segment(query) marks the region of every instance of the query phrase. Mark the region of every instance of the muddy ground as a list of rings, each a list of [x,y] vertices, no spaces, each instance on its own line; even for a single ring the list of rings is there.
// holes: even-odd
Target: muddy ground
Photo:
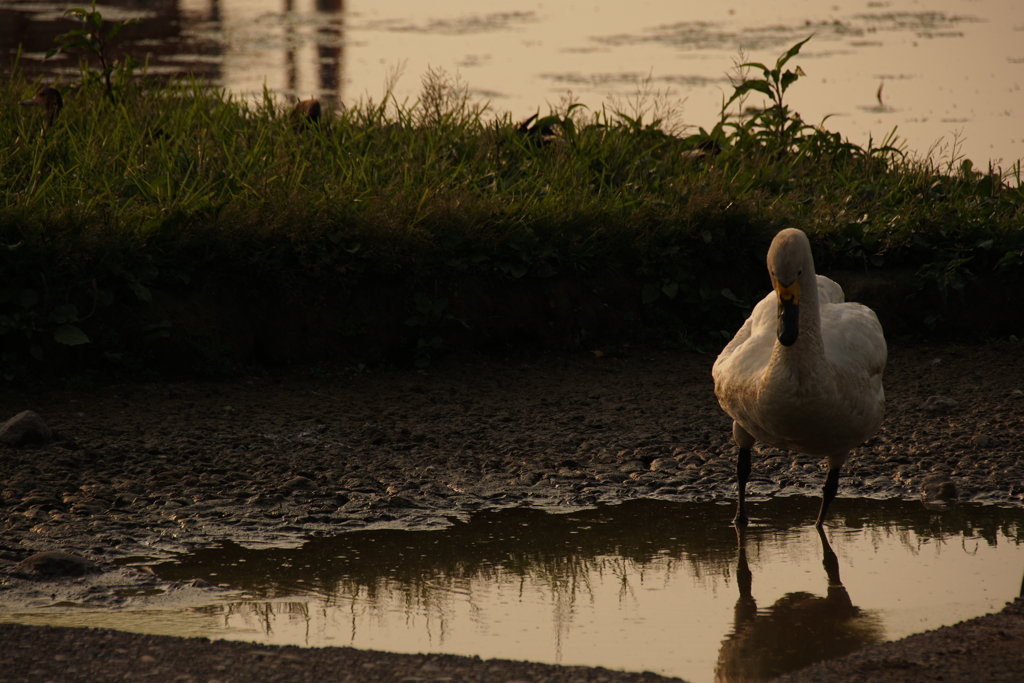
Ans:
[[[422,371],[368,371],[347,367],[255,372],[248,378],[224,382],[124,383],[82,390],[56,389],[0,396],[0,418],[30,409],[41,415],[55,434],[49,443],[0,448],[0,612],[52,599],[51,580],[44,590],[16,564],[38,550],[62,550],[87,558],[105,573],[59,582],[60,599],[112,606],[122,601],[117,586],[154,586],[155,576],[112,564],[119,559],[142,556],[152,558],[229,539],[248,544],[296,544],[307,536],[374,527],[431,528],[478,509],[502,506],[585,506],[643,496],[676,500],[732,500],[735,488],[730,423],[714,400],[710,375],[712,356],[624,347],[616,352],[557,356],[450,359]],[[959,501],[1024,505],[1024,463],[1020,444],[1024,431],[1024,350],[1018,342],[983,346],[893,347],[886,373],[887,417],[878,435],[853,452],[841,483],[838,511],[845,496],[918,498],[955,495]],[[315,667],[329,660],[337,680],[637,680],[643,677],[600,670],[352,651],[311,651],[221,643],[189,644],[187,663],[167,656],[168,680],[318,680]],[[176,640],[107,632],[0,625],[0,637],[19,657],[0,674],[0,680],[36,680],[33,669],[59,680],[84,680],[67,672],[69,662],[93,661],[86,643],[120,652],[86,677],[92,680],[120,680],[165,666],[159,652],[176,652]],[[755,495],[819,494],[825,466],[817,460],[765,447],[755,457],[750,489]],[[254,664],[251,668],[201,669],[218,658]],[[1024,629],[995,629],[1017,642],[1016,652],[1024,651]],[[909,655],[888,673],[913,674],[916,659]],[[927,680],[886,675],[887,666],[875,666],[872,680]],[[254,666],[275,658],[260,651],[275,651],[288,666]],[[1018,611],[991,619],[1024,620]],[[994,648],[1003,636],[980,639]],[[723,506],[723,524],[730,524],[731,510]],[[197,582],[189,591],[214,590]],[[834,670],[827,680],[848,680]]]

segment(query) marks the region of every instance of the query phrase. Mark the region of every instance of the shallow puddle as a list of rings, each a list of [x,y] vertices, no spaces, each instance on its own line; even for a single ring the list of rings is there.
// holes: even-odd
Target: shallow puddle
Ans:
[[[399,652],[435,652],[652,671],[693,681],[765,680],[816,661],[997,610],[1020,593],[1024,556],[1024,510],[974,506],[932,512],[916,502],[840,499],[824,541],[810,524],[816,514],[816,499],[786,498],[752,504],[753,525],[741,536],[729,524],[731,506],[642,500],[564,514],[517,508],[484,512],[439,531],[376,530],[315,539],[296,549],[249,549],[233,544],[194,552],[152,568],[161,579],[184,581],[201,578],[232,591],[224,601],[186,609],[158,610],[59,608],[36,614],[5,615],[19,622],[107,627],[144,632],[314,646],[345,645]]]
[[[636,118],[628,103],[648,79],[651,93],[668,93],[665,102],[684,102],[683,123],[711,128],[731,90],[728,77],[742,50],[746,59],[770,64],[794,43],[814,34],[795,62],[807,74],[787,95],[790,105],[813,125],[831,116],[826,125],[861,145],[880,142],[893,128],[908,141],[910,151],[923,156],[941,137],[945,144],[934,156],[945,163],[965,154],[983,169],[989,159],[1002,159],[1004,168],[1024,156],[1024,140],[1018,123],[1024,103],[1024,9],[1014,0],[862,0],[841,5],[800,0],[737,0],[727,3],[681,3],[676,0],[649,0],[638,3],[592,0],[563,3],[450,0],[444,3],[398,0],[383,3],[360,0],[169,0],[156,4],[109,0],[99,5],[107,19],[139,18],[143,22],[122,32],[139,61],[148,53],[152,73],[194,73],[238,94],[260,97],[264,88],[286,97],[317,97],[350,105],[366,95],[380,102],[390,73],[402,72],[392,91],[397,101],[415,102],[421,90],[421,77],[431,68],[459,74],[476,98],[520,119],[557,103],[569,93],[595,112],[615,97],[620,108]],[[74,26],[61,18],[64,9],[82,4],[0,0],[0,55],[6,69],[22,47],[19,64],[27,73],[77,79],[77,55],[43,61],[56,36]],[[664,114],[650,109],[643,113],[645,122]],[[764,106],[755,96],[746,104]]]

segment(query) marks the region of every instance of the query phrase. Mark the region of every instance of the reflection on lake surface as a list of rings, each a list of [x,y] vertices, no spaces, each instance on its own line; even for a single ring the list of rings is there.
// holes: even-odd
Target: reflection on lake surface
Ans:
[[[247,549],[233,544],[197,551],[153,568],[162,579],[186,581],[197,577],[243,592],[224,602],[178,612],[82,611],[17,616],[25,623],[84,624],[150,632],[315,646],[344,645],[401,652],[435,652],[652,671],[693,681],[765,680],[823,659],[993,611],[1018,595],[1024,563],[1024,510],[963,506],[937,513],[912,502],[847,499],[824,536],[808,525],[818,504],[814,498],[784,498],[754,504],[757,524],[740,534],[725,522],[721,505],[642,500],[558,515],[523,508],[484,512],[439,531],[375,530],[310,540],[298,549]]]
[[[822,547],[822,563],[827,579],[827,589],[823,595],[801,590],[787,593],[769,607],[759,608],[752,589],[753,575],[747,559],[746,530],[738,529],[739,545],[735,579],[739,594],[734,613],[735,618],[732,631],[722,644],[715,672],[715,681],[766,681],[788,672],[800,669],[822,660],[844,656],[884,641],[882,621],[876,612],[863,610],[855,605],[841,580],[838,558],[823,531],[818,531]]]
[[[934,156],[947,162],[958,150],[981,165],[993,158],[1006,166],[1024,156],[1024,139],[1018,123],[1024,109],[1024,6],[1012,0],[861,0],[846,5],[805,0],[766,0],[717,3],[656,0],[635,3],[589,0],[567,3],[522,2],[481,4],[472,0],[370,2],[351,0],[114,0],[99,5],[106,18],[140,17],[144,21],[125,30],[123,48],[140,60],[149,52],[153,71],[161,73],[195,72],[236,93],[261,93],[264,83],[273,92],[292,97],[317,96],[350,104],[368,94],[379,100],[389,71],[404,64],[404,76],[393,91],[398,100],[414,100],[428,66],[460,74],[474,94],[518,118],[557,103],[568,92],[591,108],[634,96],[638,83],[648,78],[654,90],[671,90],[670,100],[685,100],[683,123],[711,128],[730,90],[727,75],[741,49],[750,59],[771,64],[783,50],[813,33],[815,38],[801,51],[799,64],[808,75],[790,93],[790,105],[812,124],[832,115],[826,125],[865,145],[870,135],[877,143],[895,127],[914,153],[924,155],[941,137],[946,144]],[[74,77],[74,58],[41,64],[54,36],[73,26],[60,18],[64,9],[84,4],[0,0],[0,54],[6,68],[22,44],[22,66],[27,72]]]

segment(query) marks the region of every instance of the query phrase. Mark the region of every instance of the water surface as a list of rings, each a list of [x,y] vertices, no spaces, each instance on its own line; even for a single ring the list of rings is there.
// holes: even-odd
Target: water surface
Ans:
[[[198,577],[235,591],[222,601],[182,610],[95,610],[65,608],[12,616],[23,623],[79,624],[145,632],[312,646],[342,645],[409,653],[435,652],[652,671],[693,681],[765,680],[823,659],[994,611],[1019,594],[1024,566],[1024,510],[974,506],[934,512],[914,502],[843,499],[823,540],[811,525],[818,505],[815,499],[785,498],[752,504],[754,523],[742,537],[730,524],[730,506],[644,500],[557,515],[521,508],[482,512],[440,531],[376,530],[315,539],[295,549],[249,549],[233,544],[199,550],[153,568],[162,579],[187,581]]]
[[[741,52],[750,60],[773,64],[776,57],[801,39],[814,35],[795,62],[808,74],[790,90],[790,103],[810,124],[822,122],[860,144],[882,140],[894,127],[912,152],[948,163],[967,155],[981,168],[991,159],[1005,167],[1024,156],[1024,135],[1019,124],[1024,108],[1024,5],[1012,0],[866,0],[826,3],[803,0],[737,0],[720,4],[682,0],[525,2],[366,0],[117,0],[100,4],[105,17],[142,17],[143,23],[126,31],[126,49],[140,59],[149,52],[154,72],[195,72],[239,94],[260,94],[264,86],[284,97],[317,97],[350,104],[367,95],[379,101],[389,74],[402,73],[392,93],[399,100],[414,101],[429,67],[459,75],[476,97],[490,102],[494,110],[522,117],[571,97],[594,110],[613,101],[626,112],[644,80],[668,102],[683,102],[681,123],[711,128],[731,90],[728,77]],[[64,9],[82,4],[0,0],[0,56],[8,63],[21,43],[25,69],[74,76],[74,58],[40,65],[53,37],[70,26],[59,19]]]

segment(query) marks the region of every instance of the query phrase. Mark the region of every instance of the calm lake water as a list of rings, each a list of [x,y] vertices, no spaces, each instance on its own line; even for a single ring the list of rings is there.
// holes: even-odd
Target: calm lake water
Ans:
[[[349,104],[369,96],[379,101],[389,74],[402,73],[393,92],[399,100],[414,101],[428,68],[442,69],[466,82],[473,96],[519,119],[571,97],[594,109],[615,101],[627,112],[643,80],[669,102],[682,102],[681,123],[709,128],[717,121],[723,99],[730,95],[729,75],[741,51],[751,60],[772,64],[778,55],[810,34],[814,36],[794,62],[808,74],[789,91],[790,104],[810,123],[821,122],[860,144],[881,140],[895,128],[909,152],[945,163],[967,156],[980,167],[991,161],[1007,169],[1024,155],[1024,4],[1013,0],[841,0],[826,3],[807,0],[739,0],[717,3],[686,0],[525,2],[458,0],[429,3],[411,0],[120,0],[99,5],[108,18],[140,17],[143,23],[126,31],[123,48],[140,59],[149,53],[154,72],[194,72],[238,94],[260,94],[264,85],[281,97],[314,96]],[[19,44],[25,71],[73,79],[75,59],[40,62],[54,36],[72,26],[59,18],[65,9],[84,4],[0,0],[0,56],[7,71]]]
[[[434,652],[651,671],[697,683],[715,681],[763,681],[814,662],[994,611],[1019,595],[1024,564],[1024,510],[966,505],[943,511],[928,510],[918,502],[845,499],[838,501],[824,541],[810,524],[820,501],[810,498],[783,498],[751,504],[752,525],[741,538],[729,523],[730,505],[642,500],[557,515],[522,507],[478,513],[445,529],[421,531],[369,530],[310,540],[297,549],[254,549],[232,544],[198,550],[152,567],[160,579],[187,582],[198,577],[229,590],[219,602],[184,608],[167,592],[174,609],[154,609],[154,596],[127,599],[118,609],[100,609],[65,604],[19,613],[0,613],[0,619],[31,623],[104,627],[140,632],[312,646],[351,646],[407,653]]]

